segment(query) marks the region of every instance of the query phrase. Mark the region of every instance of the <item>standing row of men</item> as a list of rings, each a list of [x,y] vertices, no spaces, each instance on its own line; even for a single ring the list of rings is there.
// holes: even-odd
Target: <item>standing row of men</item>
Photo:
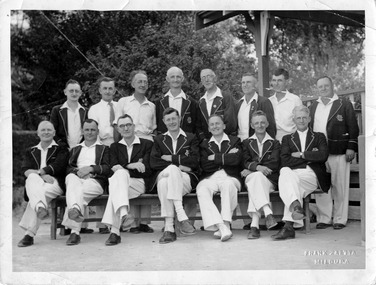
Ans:
[[[170,91],[154,104],[145,97],[148,86],[147,75],[142,71],[134,71],[131,76],[131,84],[135,91],[132,96],[121,98],[118,103],[112,100],[117,88],[113,79],[103,78],[99,83],[99,91],[103,100],[89,109],[89,118],[95,119],[88,125],[98,123],[100,144],[110,145],[118,139],[117,129],[121,134],[129,157],[129,149],[138,144],[124,138],[129,131],[130,124],[134,126],[134,132],[137,138],[152,141],[156,130],[162,135],[154,140],[155,151],[159,151],[155,163],[160,167],[157,179],[158,189],[169,189],[176,181],[170,177],[182,177],[178,181],[186,181],[186,185],[181,186],[176,199],[175,194],[158,192],[160,198],[166,198],[162,208],[167,218],[162,243],[174,240],[172,219],[171,212],[175,207],[183,234],[194,234],[195,230],[189,223],[181,203],[181,196],[187,193],[188,180],[192,189],[198,181],[196,166],[180,163],[181,157],[193,156],[189,160],[192,164],[195,158],[190,149],[185,154],[182,146],[188,141],[196,141],[197,147],[200,140],[212,152],[216,144],[219,152],[224,139],[220,131],[222,122],[214,122],[211,128],[209,120],[222,121],[225,139],[229,147],[234,139],[226,136],[239,135],[238,145],[254,135],[255,129],[251,123],[252,115],[258,110],[264,111],[266,123],[267,138],[281,140],[284,135],[295,133],[298,124],[293,119],[293,109],[301,104],[299,97],[288,92],[286,88],[289,73],[281,68],[273,74],[272,84],[275,94],[268,99],[257,95],[257,79],[253,74],[247,74],[242,77],[242,89],[245,95],[236,104],[230,95],[222,92],[216,84],[216,75],[212,70],[206,69],[201,72],[201,80],[206,90],[205,95],[197,102],[183,92],[181,86],[184,79],[182,71],[175,66],[168,70],[166,79],[170,85]],[[317,82],[321,97],[312,107],[313,112],[311,125],[314,131],[319,131],[325,134],[329,149],[329,158],[327,164],[332,174],[332,189],[334,201],[333,224],[338,229],[345,226],[347,217],[349,162],[354,158],[357,145],[358,128],[351,103],[334,95],[333,86],[330,77],[322,77]],[[54,108],[51,113],[51,121],[56,131],[55,143],[69,145],[72,157],[74,147],[82,141],[81,125],[87,115],[87,110],[77,103],[82,91],[77,81],[68,81],[64,92],[67,97],[67,102]],[[227,148],[219,157],[208,155],[209,166],[217,165],[211,170],[207,170],[202,158],[201,167],[210,179],[219,181],[227,175],[225,164],[226,150],[232,159],[240,154],[240,147]],[[333,204],[330,194],[316,195],[319,211],[317,228],[324,228],[330,225]],[[99,165],[100,173],[95,172],[94,167],[84,159],[84,164],[76,162],[75,173],[80,179],[90,178],[98,181],[99,176],[110,170]],[[83,201],[69,208],[68,219],[64,219],[66,225],[72,228],[74,234],[79,237],[79,229],[70,226],[67,220],[82,221],[82,206],[87,202]],[[46,216],[45,210],[49,202],[38,198],[36,205],[31,204],[31,210],[35,212],[37,222]],[[214,223],[220,232],[215,235],[224,240],[231,238],[227,216],[224,223]],[[118,161],[110,164],[115,174],[109,179],[116,180],[115,176],[123,176],[124,162]],[[253,172],[260,172],[268,178],[275,171],[261,164],[249,170]],[[142,158],[131,169],[139,172],[139,177],[132,178],[143,179],[142,173],[148,172]],[[199,201],[204,188],[209,193],[222,192],[221,187],[227,183],[222,183],[215,189],[211,187],[197,187]],[[116,244],[120,237],[112,221],[106,222],[106,212],[102,222],[112,225],[111,230],[117,237],[108,241],[109,244]],[[272,218],[271,208],[262,205],[267,221],[267,226],[272,227],[275,223]],[[113,205],[116,213],[121,208],[120,225],[124,217],[129,217],[127,207]],[[41,178],[45,177],[40,161],[35,168],[25,168],[25,175],[29,178],[28,169],[42,170]],[[137,225],[136,231],[153,232],[148,225]],[[260,156],[264,139],[259,139],[256,151]],[[162,115],[169,107],[174,107],[178,112]],[[35,235],[36,231],[24,226],[28,231],[25,237]],[[121,152],[121,147],[115,148],[118,143],[111,147],[111,153]],[[240,177],[235,177],[235,189],[240,189]],[[257,224],[259,212],[252,216],[253,225]],[[222,161],[223,170],[219,174],[215,171]],[[77,244],[77,237],[71,235],[73,244]],[[119,125],[124,119],[132,122]],[[171,146],[167,147],[166,140],[171,140]],[[249,176],[242,172],[242,176],[247,180]],[[230,209],[238,204],[232,201]],[[166,147],[170,154],[162,153]],[[299,153],[304,153],[305,148],[301,147]],[[135,187],[136,194],[140,192],[139,187]],[[26,182],[26,191],[30,198],[28,188]],[[254,230],[249,236],[257,235]],[[127,113],[128,118],[120,118]],[[97,141],[87,146],[97,145]],[[229,164],[229,170],[235,169]],[[201,210],[211,208],[204,206]],[[78,215],[75,208],[81,211]],[[44,150],[41,145],[38,150]],[[257,159],[262,161],[262,155]],[[183,137],[184,143],[179,142]],[[83,132],[85,137],[85,126]],[[68,186],[68,176],[66,182]]]

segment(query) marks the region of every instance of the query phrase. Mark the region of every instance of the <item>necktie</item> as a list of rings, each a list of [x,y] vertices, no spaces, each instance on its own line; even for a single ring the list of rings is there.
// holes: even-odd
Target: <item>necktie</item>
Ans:
[[[256,107],[256,101],[254,98],[251,103],[250,110],[250,114],[251,114],[255,111]]]
[[[110,107],[110,124],[112,127],[113,123],[114,119],[115,119],[115,114],[113,104],[114,103],[110,102],[108,104]]]

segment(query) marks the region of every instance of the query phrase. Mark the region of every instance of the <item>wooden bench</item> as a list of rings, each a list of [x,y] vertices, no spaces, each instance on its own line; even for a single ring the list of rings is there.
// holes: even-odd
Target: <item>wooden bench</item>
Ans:
[[[51,228],[50,235],[51,239],[56,239],[56,232],[58,227],[57,217],[58,209],[59,207],[62,212],[66,206],[66,201],[65,196],[59,196],[51,201]],[[130,200],[130,205],[160,205],[159,199],[157,194],[143,194],[138,197]],[[304,207],[306,216],[305,223],[305,230],[306,234],[310,234],[309,203],[311,199],[311,195],[304,198]],[[94,199],[89,203],[89,206],[106,206],[108,198],[108,195],[101,195]],[[198,204],[197,197],[195,193],[191,193],[183,196],[183,204]],[[248,192],[240,192],[238,195],[238,203],[244,203],[248,204]],[[270,201],[282,203],[278,190],[274,192],[270,193]],[[160,221],[165,219],[161,217],[140,217],[141,220],[146,219],[154,221]],[[88,218],[84,221],[87,222],[100,221],[102,218]],[[234,218],[237,219],[249,219],[249,216],[235,215]],[[213,199],[216,203],[220,203],[220,195],[214,195]],[[201,216],[197,217],[189,217],[189,219],[194,220],[201,220]],[[321,190],[317,190],[311,194],[323,193]],[[276,215],[276,217],[282,217],[277,215]],[[63,227],[61,224],[59,227]]]

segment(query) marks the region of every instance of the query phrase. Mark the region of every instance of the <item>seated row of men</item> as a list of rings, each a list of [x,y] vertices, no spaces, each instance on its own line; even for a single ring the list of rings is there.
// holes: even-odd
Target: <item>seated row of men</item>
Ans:
[[[329,154],[327,142],[324,134],[312,131],[308,126],[311,119],[308,108],[302,105],[294,108],[292,117],[298,131],[283,137],[282,144],[265,132],[269,124],[266,114],[262,111],[256,111],[252,115],[250,124],[255,133],[242,142],[240,138],[224,133],[226,127],[222,115],[214,114],[208,118],[208,129],[211,135],[200,143],[194,134],[183,131],[180,126],[181,117],[176,109],[168,107],[163,113],[163,122],[167,129],[166,133],[155,136],[154,142],[138,137],[135,133],[135,124],[132,117],[126,114],[118,118],[116,128],[123,138],[118,142],[114,142],[108,148],[98,140],[98,123],[91,119],[86,120],[82,129],[84,141],[70,150],[54,141],[55,131],[53,124],[47,121],[41,122],[38,127],[39,144],[29,150],[22,169],[27,177],[25,188],[30,201],[19,225],[27,231],[18,246],[22,247],[32,245],[41,221],[47,217],[49,202],[66,191],[67,209],[62,224],[73,230],[66,245],[77,245],[80,241],[81,224],[84,220],[83,212],[91,200],[104,193],[108,183],[109,196],[102,222],[112,228],[105,245],[115,245],[121,243],[120,228],[131,212],[129,200],[143,193],[156,191],[160,200],[161,216],[165,218],[164,231],[159,243],[168,243],[176,240],[175,228],[185,235],[192,235],[196,233],[183,207],[182,197],[196,188],[200,209],[205,230],[214,231],[214,237],[226,241],[232,237],[231,224],[233,212],[238,205],[237,194],[244,184],[249,196],[248,213],[252,220],[248,238],[255,239],[260,237],[259,224],[260,216],[264,213],[268,230],[277,224],[273,216],[269,195],[278,188],[280,196],[285,205],[283,219],[285,226],[271,238],[281,240],[295,237],[294,227],[301,227],[305,216],[302,206],[303,198],[319,187],[326,193],[330,187],[330,176],[326,171],[325,163]],[[221,200],[220,212],[213,202],[213,196],[220,192]],[[174,228],[174,220],[175,214],[180,225]]]

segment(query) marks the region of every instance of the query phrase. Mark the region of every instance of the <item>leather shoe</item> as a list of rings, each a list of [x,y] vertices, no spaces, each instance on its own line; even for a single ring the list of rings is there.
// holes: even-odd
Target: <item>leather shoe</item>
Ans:
[[[48,213],[47,209],[43,207],[39,207],[37,213],[37,218],[41,220],[47,219],[48,217]]]
[[[333,227],[335,230],[344,229],[342,228],[346,227],[346,225],[338,223],[334,223],[333,226]]]
[[[121,238],[120,236],[115,234],[116,233],[111,233],[108,239],[106,240],[105,245],[107,246],[111,246],[119,244],[121,242]]]
[[[305,214],[304,211],[302,207],[298,205],[299,206],[295,206],[293,211],[292,214],[292,219],[295,220],[301,220],[305,218]]]
[[[33,245],[34,241],[34,238],[28,235],[26,235],[19,241],[18,246],[19,247],[25,247]]]
[[[74,233],[72,233],[68,239],[66,243],[68,245],[77,245],[79,244],[81,239],[80,236]]]
[[[189,221],[188,219],[180,222],[180,233],[184,235],[192,235],[196,234],[196,230]]]
[[[276,220],[275,219],[272,214],[268,214],[270,215],[267,215],[265,223],[266,223],[266,226],[268,230],[276,226],[277,224]]]
[[[332,226],[331,224],[322,223],[318,223],[316,226],[316,229],[325,229]]]
[[[270,236],[275,240],[280,240],[291,239],[295,238],[295,232],[293,228],[285,227],[283,227],[277,234]]]
[[[258,239],[260,236],[260,231],[259,229],[255,227],[251,227],[249,232],[247,236],[248,239]]]
[[[137,234],[142,232],[147,233],[152,233],[155,231],[152,228],[145,224],[140,224],[139,227],[133,227],[129,229],[130,233],[133,233]]]
[[[81,211],[76,208],[71,208],[70,210],[69,208],[68,214],[68,218],[78,223],[80,223],[84,221],[84,218],[81,212]]]
[[[99,233],[102,234],[109,234],[110,232],[109,228],[107,226],[104,228],[99,228]]]
[[[94,230],[93,229],[85,228],[81,228],[80,230],[80,234],[90,234],[94,232]]]
[[[165,231],[159,241],[159,243],[163,244],[170,243],[176,241],[176,234],[175,232]]]
[[[250,230],[251,226],[251,223],[247,224],[246,223],[243,227],[243,230]]]

